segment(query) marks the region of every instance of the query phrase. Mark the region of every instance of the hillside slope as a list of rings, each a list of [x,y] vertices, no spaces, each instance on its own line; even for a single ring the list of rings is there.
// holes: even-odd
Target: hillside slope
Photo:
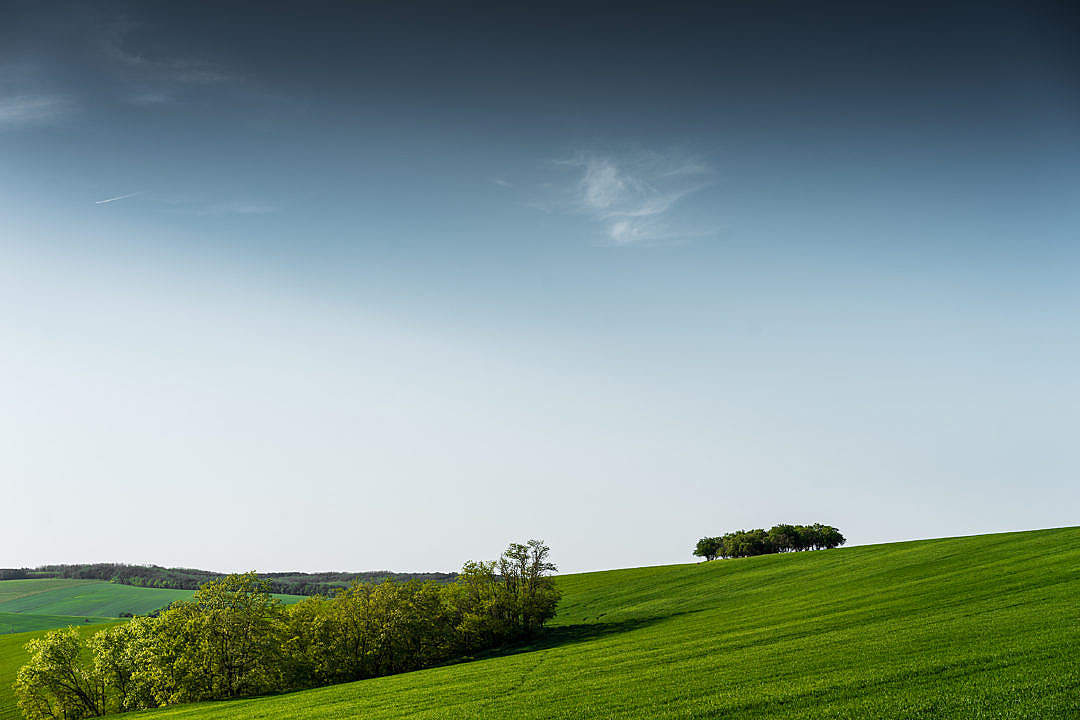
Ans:
[[[22,583],[27,584],[64,582],[65,584],[1,601],[0,612],[46,615],[117,617],[122,613],[145,614],[166,606],[175,600],[190,598],[194,591],[135,587],[100,581],[13,580],[0,582],[0,590],[7,583]]]
[[[996,719],[1000,718],[1080,718],[1080,527],[894,544],[686,565],[612,571],[559,577],[565,596],[551,633],[533,648],[462,664],[274,697],[170,708],[139,714],[139,718],[238,720],[252,718],[761,718]]]
[[[12,633],[20,633],[38,630],[44,630],[90,623],[108,622],[111,618],[101,617],[62,616],[14,613],[6,613],[0,612],[0,636]]]
[[[21,614],[37,616],[73,616],[76,622],[82,622],[84,617],[97,618],[115,618],[124,613],[144,615],[167,606],[174,601],[190,599],[195,592],[191,590],[137,587],[102,581],[66,580],[14,580],[0,581],[0,614]],[[287,604],[301,600],[303,596],[287,595],[274,595]]]
[[[18,579],[16,580],[0,580],[0,605],[12,601],[23,599],[38,594],[59,589],[70,588],[95,582],[86,580],[70,579]]]

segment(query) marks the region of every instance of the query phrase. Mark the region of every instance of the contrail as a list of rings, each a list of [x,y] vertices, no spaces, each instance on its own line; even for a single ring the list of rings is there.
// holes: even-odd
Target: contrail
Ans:
[[[95,201],[95,204],[104,204],[136,196],[142,194],[142,190],[138,192],[132,193],[110,198],[98,201]]]

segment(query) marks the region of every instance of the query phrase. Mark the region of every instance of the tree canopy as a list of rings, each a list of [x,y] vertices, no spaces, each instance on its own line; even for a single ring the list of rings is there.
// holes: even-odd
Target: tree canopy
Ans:
[[[719,536],[700,538],[691,554],[709,561],[719,558],[730,558],[747,557],[765,554],[826,549],[836,548],[845,544],[846,540],[837,528],[819,523],[807,525],[778,524],[769,529],[740,530]]]

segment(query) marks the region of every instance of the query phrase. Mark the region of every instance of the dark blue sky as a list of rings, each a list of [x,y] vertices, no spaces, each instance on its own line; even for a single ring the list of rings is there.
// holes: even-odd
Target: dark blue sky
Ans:
[[[831,3],[458,5],[446,3],[78,3],[1,2],[0,33],[0,372],[1,476],[13,479],[24,514],[0,532],[0,565],[102,559],[233,568],[448,569],[525,535],[546,537],[567,570],[681,561],[697,536],[732,528],[816,520],[841,526],[855,542],[1075,523],[1080,504],[1073,432],[1079,419],[1080,271],[1080,12],[1065,3]],[[129,537],[168,528],[133,556]],[[266,522],[294,530],[267,537]]]

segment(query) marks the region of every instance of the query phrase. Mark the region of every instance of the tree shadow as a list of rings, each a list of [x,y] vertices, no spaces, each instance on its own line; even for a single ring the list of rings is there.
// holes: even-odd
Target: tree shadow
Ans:
[[[673,615],[665,615],[643,618],[635,618],[617,621],[562,625],[545,628],[535,635],[505,646],[484,651],[468,657],[458,659],[451,664],[538,651],[595,640],[641,629],[669,619]]]

